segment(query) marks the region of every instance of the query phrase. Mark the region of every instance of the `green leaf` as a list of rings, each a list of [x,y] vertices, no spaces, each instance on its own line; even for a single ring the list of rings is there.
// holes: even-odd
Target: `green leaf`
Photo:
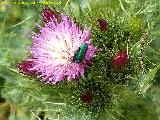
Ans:
[[[145,78],[141,80],[140,85],[140,90],[143,95],[145,95],[145,94],[152,84],[152,80],[154,80],[154,78],[157,72],[160,68],[160,64],[158,65],[153,69],[150,69],[148,74],[145,74],[143,78]]]

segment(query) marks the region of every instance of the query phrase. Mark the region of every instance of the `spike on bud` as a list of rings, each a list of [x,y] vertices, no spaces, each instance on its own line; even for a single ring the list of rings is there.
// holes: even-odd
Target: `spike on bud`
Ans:
[[[125,65],[126,66],[128,58],[126,57],[128,57],[127,52],[126,50],[122,50],[118,52],[112,59],[112,67],[115,69],[120,70],[124,69]]]
[[[56,18],[58,22],[60,22],[60,18],[59,14],[55,11],[51,9],[48,7],[44,7],[44,9],[42,11],[41,17],[42,16],[44,21],[47,23],[48,22],[55,21]]]
[[[26,60],[24,60],[22,61],[16,65],[19,70],[22,71],[23,74],[30,76],[35,76],[37,72],[36,70],[29,70],[34,67],[33,66],[34,62],[32,61]]]
[[[89,103],[87,104],[91,103],[91,102],[93,98],[93,97],[90,91],[85,91],[85,93],[84,91],[80,97],[80,100],[84,102],[85,103]]]
[[[102,19],[98,19],[99,25],[99,27],[102,32],[107,30],[108,24],[106,20]]]

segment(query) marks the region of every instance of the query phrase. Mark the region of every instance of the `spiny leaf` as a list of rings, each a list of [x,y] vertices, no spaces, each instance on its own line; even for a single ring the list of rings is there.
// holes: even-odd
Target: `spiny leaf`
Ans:
[[[146,92],[151,85],[152,84],[152,80],[154,79],[156,73],[160,68],[160,64],[158,65],[153,69],[150,69],[148,74],[146,74],[144,75],[144,79],[141,80],[140,86],[140,90],[143,95],[145,95]]]

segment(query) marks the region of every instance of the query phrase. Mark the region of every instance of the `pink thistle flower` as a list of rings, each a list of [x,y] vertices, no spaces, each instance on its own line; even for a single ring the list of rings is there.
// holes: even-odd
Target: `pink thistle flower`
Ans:
[[[45,22],[45,27],[40,27],[40,33],[31,36],[33,44],[30,46],[29,50],[32,55],[33,59],[29,59],[34,62],[34,64],[30,71],[35,71],[38,73],[42,73],[38,76],[46,83],[54,84],[65,79],[70,80],[72,80],[84,75],[85,70],[87,69],[92,62],[93,55],[94,55],[97,50],[91,43],[90,40],[90,30],[84,30],[82,31],[76,24],[76,23],[64,14],[62,12],[61,16],[61,20],[59,23],[55,15],[50,12],[46,11],[48,12],[42,13],[44,17],[45,18],[49,21]],[[26,69],[22,69],[23,72]]]

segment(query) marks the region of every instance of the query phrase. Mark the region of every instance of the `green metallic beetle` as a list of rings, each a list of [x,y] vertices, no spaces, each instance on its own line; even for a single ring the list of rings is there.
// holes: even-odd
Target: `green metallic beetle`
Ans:
[[[73,60],[73,62],[78,63],[82,62],[85,56],[86,52],[88,49],[88,45],[85,43],[83,43],[79,48],[74,55]]]

